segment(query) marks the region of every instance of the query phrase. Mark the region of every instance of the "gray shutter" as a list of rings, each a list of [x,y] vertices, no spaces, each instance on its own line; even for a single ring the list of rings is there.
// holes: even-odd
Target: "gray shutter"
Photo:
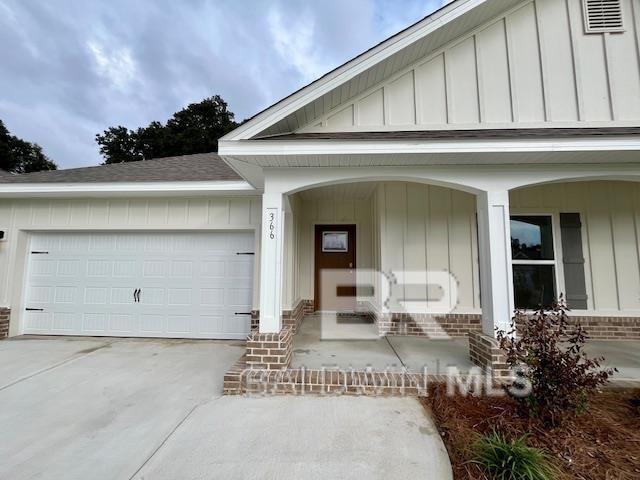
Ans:
[[[582,248],[581,223],[579,213],[560,213],[561,241],[563,253],[562,263],[563,262],[567,305],[571,309],[577,309],[582,310],[587,309],[587,299],[585,278],[583,249]]]

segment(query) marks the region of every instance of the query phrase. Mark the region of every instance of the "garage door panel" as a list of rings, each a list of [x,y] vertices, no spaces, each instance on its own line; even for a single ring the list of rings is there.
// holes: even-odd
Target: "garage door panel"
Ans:
[[[224,288],[219,287],[217,288],[206,288],[200,289],[200,304],[206,307],[224,307]]]
[[[252,252],[254,235],[247,232],[181,233],[70,233],[34,234],[30,249],[41,248],[44,253],[31,255],[25,296],[28,308],[42,308],[44,312],[26,311],[25,333],[112,336],[139,336],[185,338],[244,338],[250,330],[250,318],[234,313],[251,311],[252,299],[253,256],[237,256],[238,252]],[[139,290],[139,301],[134,301],[134,291]]]
[[[107,314],[100,312],[89,312],[83,314],[82,319],[82,328],[83,332],[90,333],[106,333],[107,327]]]
[[[169,276],[172,278],[181,278],[179,279],[189,278],[189,279],[193,278],[194,270],[194,262],[189,260],[177,260],[171,261],[170,267],[170,271]]]
[[[54,302],[56,305],[65,304],[74,304],[78,302],[78,287],[74,286],[56,286],[54,290]]]
[[[140,332],[143,334],[160,334],[166,331],[166,324],[164,315],[156,314],[141,314],[141,321]]]
[[[57,261],[53,260],[33,259],[31,268],[32,272],[32,276],[35,278],[50,277],[55,275],[57,271]]]
[[[79,260],[58,260],[56,267],[56,275],[60,277],[60,276],[73,277],[78,277],[81,273],[81,266],[83,262]]]
[[[34,331],[34,333],[45,332],[49,332],[52,328],[52,322],[53,314],[49,312],[45,312],[27,311],[25,321],[27,328]]]
[[[173,334],[186,334],[191,332],[190,324],[192,317],[187,315],[171,314],[167,316],[167,329],[168,333]]]
[[[78,315],[73,312],[55,312],[53,315],[53,323],[52,327],[54,331],[63,332],[70,332],[76,330],[78,327]]]

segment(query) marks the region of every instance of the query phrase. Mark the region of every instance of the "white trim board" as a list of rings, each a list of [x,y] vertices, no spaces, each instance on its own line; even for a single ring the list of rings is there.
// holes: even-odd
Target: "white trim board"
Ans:
[[[490,0],[454,0],[454,1],[415,24],[379,44],[289,96],[281,100],[257,115],[243,125],[221,138],[225,141],[249,139],[289,115],[373,66],[381,62],[415,42]]]
[[[0,183],[0,197],[9,197],[26,196],[30,197],[45,196],[62,196],[66,197],[81,196],[97,197],[102,196],[111,196],[115,194],[125,194],[129,196],[152,196],[156,195],[169,196],[175,195],[180,196],[211,195],[222,194],[226,195],[241,194],[257,194],[256,189],[245,181],[228,181],[194,182],[186,181],[184,182],[138,182],[116,183],[93,183],[89,182],[79,183]]]

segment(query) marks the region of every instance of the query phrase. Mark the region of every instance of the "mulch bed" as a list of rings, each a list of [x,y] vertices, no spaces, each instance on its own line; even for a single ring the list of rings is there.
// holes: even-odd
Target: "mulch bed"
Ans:
[[[613,390],[607,389],[596,394],[590,402],[588,410],[581,415],[564,422],[560,428],[548,429],[533,421],[519,415],[516,402],[506,397],[447,396],[445,385],[432,385],[428,397],[421,400],[434,419],[449,453],[453,467],[455,480],[479,480],[488,479],[479,465],[472,463],[474,443],[482,435],[495,430],[510,438],[528,434],[528,445],[544,449],[554,461],[560,472],[556,480],[640,480],[640,389]]]

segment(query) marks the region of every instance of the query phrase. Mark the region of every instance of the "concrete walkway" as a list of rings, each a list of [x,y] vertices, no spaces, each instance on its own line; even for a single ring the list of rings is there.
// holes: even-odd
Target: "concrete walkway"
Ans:
[[[0,342],[0,459],[0,478],[23,479],[131,479],[358,478],[408,478],[451,479],[449,461],[439,436],[418,402],[414,398],[304,397],[221,397],[223,372],[245,351],[242,342],[79,338],[18,338]]]
[[[425,337],[393,336],[380,338],[376,335],[374,339],[359,339],[325,340],[321,339],[321,323],[318,316],[307,316],[303,321],[298,332],[294,338],[292,367],[304,367],[310,369],[319,369],[323,367],[336,367],[342,369],[348,369],[352,367],[357,370],[364,370],[367,366],[382,372],[387,368],[398,370],[404,366],[411,371],[421,373],[426,366],[428,374],[446,374],[448,366],[455,366],[460,372],[467,373],[473,366],[469,358],[467,338],[431,339]]]

